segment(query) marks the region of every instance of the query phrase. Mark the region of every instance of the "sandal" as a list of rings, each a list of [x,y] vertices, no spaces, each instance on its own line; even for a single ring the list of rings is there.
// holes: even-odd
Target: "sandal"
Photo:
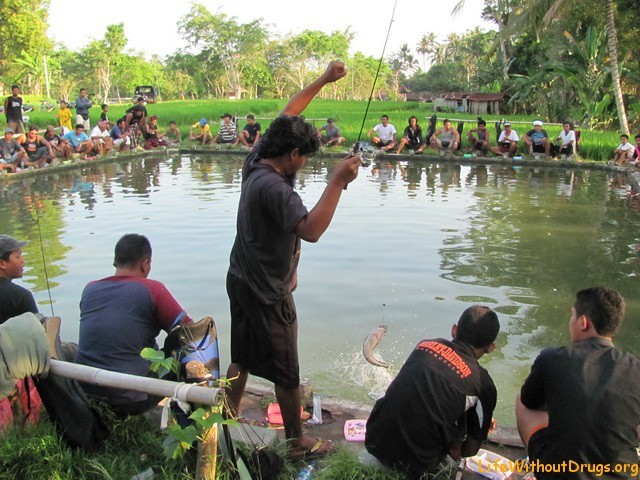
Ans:
[[[336,444],[331,440],[323,440],[319,438],[315,438],[316,442],[311,448],[306,450],[297,449],[289,452],[289,457],[292,461],[296,461],[322,457],[333,452]]]

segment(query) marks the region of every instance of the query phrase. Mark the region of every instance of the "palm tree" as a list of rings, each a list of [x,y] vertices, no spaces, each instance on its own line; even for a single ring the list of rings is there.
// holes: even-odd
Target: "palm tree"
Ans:
[[[515,16],[510,17],[509,21],[499,33],[499,37],[505,37],[526,29],[528,26],[540,30],[544,29],[556,18],[569,11],[567,7],[577,0],[522,0],[522,11]],[[605,0],[606,16],[605,28],[607,33],[607,40],[610,59],[612,86],[621,130],[625,133],[629,134],[629,125],[623,98],[617,48],[618,43],[615,22],[615,5],[613,0]],[[457,12],[464,6],[465,0],[459,0],[454,8],[453,13]],[[497,0],[498,3],[507,2],[511,0]],[[496,0],[485,0],[488,4]]]
[[[431,33],[423,35],[417,45],[416,49],[417,53],[422,55],[423,68],[426,72],[426,64],[425,59],[427,55],[429,56],[431,65],[434,63],[436,49],[438,45],[436,38],[435,33],[431,32]]]

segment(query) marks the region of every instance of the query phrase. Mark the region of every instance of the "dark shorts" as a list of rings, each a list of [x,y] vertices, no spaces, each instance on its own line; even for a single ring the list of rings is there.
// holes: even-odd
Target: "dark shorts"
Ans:
[[[229,139],[223,139],[222,137],[218,137],[216,143],[221,144],[230,144],[235,142],[236,140],[235,138]]]
[[[378,147],[383,147],[388,146],[394,143],[393,140],[384,141],[380,140],[379,141],[376,145]]]
[[[509,149],[512,143],[513,142],[500,142],[498,146],[499,146],[500,151],[505,152],[507,152]]]
[[[544,459],[544,452],[548,450],[547,446],[549,434],[549,428],[545,427],[535,431],[530,437],[527,447],[527,451],[529,459],[533,462],[537,460],[541,463],[545,463],[543,459]]]
[[[485,147],[485,142],[481,141],[476,141],[474,145],[474,149],[479,150],[483,150]]]
[[[545,153],[545,146],[541,144],[533,144],[532,147],[533,152],[538,153]]]
[[[260,302],[245,281],[228,272],[227,279],[227,292],[230,300],[231,322],[231,361],[240,365],[250,373],[268,380],[279,386],[287,388],[296,388],[300,385],[297,341],[297,318],[295,304],[291,294],[274,304],[266,305]]]
[[[572,155],[573,153],[573,146],[574,145],[570,144],[569,145],[565,147],[561,147],[559,151],[561,155],[562,154],[567,155]]]

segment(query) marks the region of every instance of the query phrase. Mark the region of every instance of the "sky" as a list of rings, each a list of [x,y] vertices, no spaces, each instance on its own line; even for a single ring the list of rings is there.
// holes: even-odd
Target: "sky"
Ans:
[[[84,0],[80,3],[69,0],[50,0],[48,33],[51,38],[73,50],[79,49],[94,39],[102,39],[108,25],[124,22],[127,48],[150,55],[157,54],[163,57],[187,46],[177,32],[177,22],[190,11],[191,2],[183,0],[166,1],[148,0]],[[394,1],[367,0],[319,1],[282,0],[242,1],[198,0],[211,12],[235,16],[241,24],[262,18],[272,31],[280,34],[299,33],[305,29],[322,31],[328,33],[350,27],[355,36],[352,45],[352,54],[358,51],[376,58],[381,57],[394,6]],[[398,0],[385,56],[392,55],[406,42],[413,51],[422,35],[433,32],[442,40],[451,32],[460,33],[477,26],[487,30],[495,27],[480,18],[484,0],[466,0],[464,10],[453,18],[450,13],[457,0]]]

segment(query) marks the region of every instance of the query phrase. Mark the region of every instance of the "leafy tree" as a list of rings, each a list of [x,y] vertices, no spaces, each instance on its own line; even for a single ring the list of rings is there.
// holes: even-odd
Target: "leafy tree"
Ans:
[[[246,65],[251,62],[264,47],[267,39],[267,33],[260,19],[245,24],[239,23],[235,17],[228,18],[225,14],[211,14],[202,4],[194,3],[190,12],[178,22],[179,31],[188,42],[195,48],[201,48],[200,53],[222,66],[222,73],[230,86],[235,98],[241,98],[242,92],[243,77]]]
[[[101,40],[95,40],[89,43],[81,52],[84,62],[92,72],[100,86],[102,101],[106,102],[110,92],[112,84],[112,80],[115,72],[122,63],[122,51],[128,42],[124,32],[124,23],[107,26],[104,38]]]
[[[46,36],[49,2],[48,0],[1,0],[0,5],[0,77],[8,83],[15,82],[24,82],[27,89],[33,88],[33,82],[42,86],[42,72],[37,76],[33,75],[34,69],[24,70],[24,65],[14,60],[21,58],[28,63],[37,64],[42,64],[42,58],[51,48],[51,42]],[[27,74],[26,78],[20,74]]]
[[[455,62],[445,62],[432,65],[427,72],[416,75],[407,83],[412,91],[419,91],[435,93],[441,93],[455,91],[463,91],[468,89],[468,85],[465,80],[465,68],[462,64]]]

